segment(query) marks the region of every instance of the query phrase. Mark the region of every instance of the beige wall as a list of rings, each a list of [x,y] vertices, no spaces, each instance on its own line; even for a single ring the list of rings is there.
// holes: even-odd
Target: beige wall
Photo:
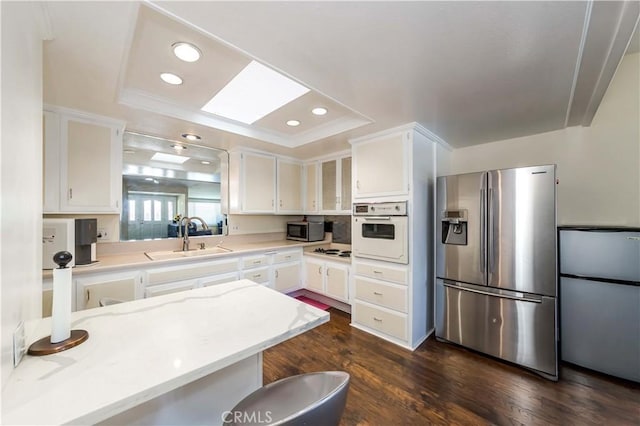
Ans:
[[[36,3],[0,2],[1,26],[1,89],[2,97],[0,163],[0,236],[0,255],[1,343],[1,380],[3,389],[12,370],[12,334],[20,321],[41,317],[42,219],[42,35],[37,23],[42,12]]]
[[[625,56],[602,102],[590,127],[574,127],[552,132],[454,150],[450,155],[451,159],[450,169],[447,174],[437,171],[439,175],[454,174],[491,169],[557,163],[558,191],[558,224],[640,225],[640,53]]]

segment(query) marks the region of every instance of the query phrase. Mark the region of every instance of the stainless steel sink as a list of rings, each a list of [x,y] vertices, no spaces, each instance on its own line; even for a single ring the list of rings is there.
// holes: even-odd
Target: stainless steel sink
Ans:
[[[206,255],[227,253],[232,252],[232,250],[217,246],[208,248],[200,249],[191,249],[187,251],[180,251],[182,250],[169,251],[145,252],[145,255],[151,260],[157,260],[176,259],[188,257],[201,256]]]

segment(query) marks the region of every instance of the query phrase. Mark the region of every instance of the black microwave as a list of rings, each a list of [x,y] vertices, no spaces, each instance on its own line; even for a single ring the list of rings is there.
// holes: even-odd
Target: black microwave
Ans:
[[[287,234],[286,238],[291,240],[311,242],[324,240],[324,222],[287,222]]]

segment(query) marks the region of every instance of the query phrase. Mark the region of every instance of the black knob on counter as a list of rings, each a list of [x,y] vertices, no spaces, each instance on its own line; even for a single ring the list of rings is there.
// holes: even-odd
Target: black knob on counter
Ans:
[[[55,253],[53,257],[53,260],[59,267],[61,269],[65,268],[68,263],[70,263],[73,257],[71,253],[67,251],[62,251]]]

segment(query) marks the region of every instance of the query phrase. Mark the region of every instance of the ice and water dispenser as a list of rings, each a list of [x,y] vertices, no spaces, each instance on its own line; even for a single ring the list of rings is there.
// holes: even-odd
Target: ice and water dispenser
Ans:
[[[467,210],[445,210],[442,215],[441,222],[442,220],[442,243],[452,245],[467,245]]]

